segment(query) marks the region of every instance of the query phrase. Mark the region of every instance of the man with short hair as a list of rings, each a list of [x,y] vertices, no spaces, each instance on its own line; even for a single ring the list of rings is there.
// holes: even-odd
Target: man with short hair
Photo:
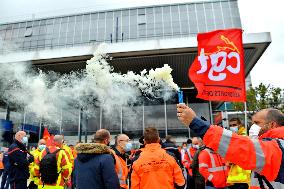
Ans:
[[[231,118],[229,121],[229,129],[234,132],[240,135],[244,135],[243,136],[247,135],[245,127],[243,126],[240,119],[238,118]]]
[[[145,129],[144,134],[144,140],[146,145],[140,154],[139,158],[133,163],[133,170],[131,176],[131,189],[140,189],[159,188],[168,189],[179,188],[183,188],[185,184],[185,180],[182,173],[181,169],[173,157],[167,153],[164,149],[162,149],[159,143],[160,139],[159,134],[157,128],[150,127]]]
[[[79,144],[75,147],[78,154],[75,160],[74,177],[75,184],[77,189],[85,189],[89,188],[104,189],[119,189],[120,187],[119,181],[117,175],[115,171],[115,160],[109,147],[108,146],[110,142],[111,138],[109,131],[105,129],[100,129],[95,133],[93,141],[95,143],[83,143]]]
[[[169,135],[168,134],[165,138],[165,142],[163,143],[162,144],[162,148],[166,150],[168,152],[173,156],[174,156],[176,160],[180,166],[182,165],[181,154],[176,144],[176,142],[173,136]]]
[[[28,139],[25,132],[23,131],[18,131],[15,135],[15,139],[13,143],[9,148],[8,153],[10,164],[9,176],[9,180],[13,189],[26,189],[27,187],[27,180],[29,177],[29,164],[33,162],[34,158],[33,156],[29,154],[26,148],[26,144],[28,143]]]
[[[230,189],[248,189],[249,187],[250,178],[251,172],[250,170],[245,170],[238,166],[229,162],[228,161],[229,169],[231,171],[229,171],[227,179],[228,187]],[[242,124],[239,118],[231,118],[229,121],[229,128],[231,131],[240,135],[246,136],[247,134],[245,127]]]
[[[53,144],[50,146],[44,149],[36,159],[35,162],[34,171],[36,176],[41,178],[38,189],[39,188],[48,189],[64,189],[66,182],[70,177],[72,169],[72,166],[66,153],[62,148],[63,140],[63,139],[62,135],[55,135],[53,140]],[[48,170],[40,170],[40,163],[41,165],[45,155],[54,153],[56,158],[56,162],[57,170],[59,174],[55,183],[44,183],[42,171],[43,172],[45,171],[48,172]]]
[[[127,162],[127,158],[125,155],[125,153],[130,151],[132,148],[132,143],[129,142],[130,140],[128,136],[124,134],[120,134],[115,137],[115,147],[113,148],[114,152],[115,159],[116,161],[115,166],[118,177],[120,183],[120,187],[123,188],[127,189],[128,188],[127,181],[128,173]]]
[[[246,136],[242,136],[220,127],[212,125],[211,126],[198,118],[193,110],[184,104],[177,104],[177,114],[178,118],[184,125],[188,126],[203,139],[205,145],[217,152],[228,161],[238,165],[244,169],[251,170],[258,174],[253,174],[250,185],[251,189],[268,187],[280,188],[284,188],[284,139],[284,116],[282,112],[276,109],[269,108],[261,110],[252,117],[253,124],[249,132],[252,133],[258,134],[259,138],[257,139],[252,139]]]

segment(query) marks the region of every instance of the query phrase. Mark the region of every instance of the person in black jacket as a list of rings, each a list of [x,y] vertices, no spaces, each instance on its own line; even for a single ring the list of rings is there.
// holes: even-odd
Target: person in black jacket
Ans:
[[[166,150],[168,152],[174,155],[175,158],[180,166],[182,165],[181,154],[178,148],[175,143],[176,143],[174,139],[171,135],[167,135],[165,139],[165,141],[166,142],[162,143],[162,148]]]
[[[10,163],[9,178],[10,183],[12,188],[15,189],[26,189],[27,187],[27,180],[29,177],[29,164],[34,161],[34,157],[28,153],[28,152],[25,145],[28,141],[28,139],[25,132],[24,131],[20,131],[15,134],[15,139],[11,146],[9,147],[8,154]]]
[[[117,174],[115,170],[115,160],[111,153],[111,151],[108,146],[111,137],[109,131],[104,129],[102,129],[97,131],[93,141],[96,143],[84,143],[78,144],[75,148],[78,154],[77,158],[75,160],[74,175],[74,179],[75,183],[74,184],[77,189],[86,189],[90,188],[103,189],[119,189],[120,186]]]

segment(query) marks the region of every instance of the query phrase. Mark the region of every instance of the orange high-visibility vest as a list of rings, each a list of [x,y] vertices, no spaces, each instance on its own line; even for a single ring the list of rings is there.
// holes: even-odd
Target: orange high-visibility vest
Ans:
[[[228,170],[223,158],[218,154],[207,148],[205,148],[205,149],[201,151],[198,157],[199,163],[199,171],[201,174],[205,179],[205,181],[211,181],[215,188],[223,188],[227,186],[227,182]]]
[[[127,181],[128,174],[128,170],[127,166],[126,161],[125,161],[119,156],[114,153],[115,160],[116,160],[115,168],[119,181],[121,189],[122,188],[123,188],[127,189],[128,187],[126,180]]]

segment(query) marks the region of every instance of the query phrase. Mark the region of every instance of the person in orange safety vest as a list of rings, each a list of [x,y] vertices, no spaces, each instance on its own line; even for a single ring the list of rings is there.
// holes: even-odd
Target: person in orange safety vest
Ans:
[[[276,109],[264,109],[256,113],[252,118],[253,125],[252,125],[249,133],[256,133],[251,130],[257,130],[259,138],[251,138],[239,135],[221,127],[210,125],[206,122],[203,121],[198,118],[193,110],[184,104],[177,104],[177,114],[178,118],[184,125],[188,126],[199,136],[203,138],[204,144],[220,154],[226,160],[238,165],[246,170],[252,170],[255,172],[252,176],[250,186],[251,189],[262,188],[284,188],[284,130],[284,116],[282,112]]]
[[[145,148],[141,152],[139,157],[133,164],[133,170],[131,176],[131,189],[141,189],[158,188],[169,189],[180,188],[184,188],[185,182],[181,169],[174,158],[170,155],[165,150],[161,148],[159,134],[156,128],[150,127],[145,129],[144,134],[144,140],[146,144]]]
[[[199,166],[199,170],[200,174],[204,177],[207,188],[213,187],[216,188],[225,188],[227,185],[227,180],[228,172],[227,167],[223,158],[218,154],[212,150],[208,148],[204,148],[200,153],[198,157]]]
[[[129,152],[132,148],[132,144],[129,142],[130,140],[128,136],[124,134],[120,134],[115,137],[115,146],[113,149],[115,153],[114,152],[115,161],[116,159],[115,168],[117,173],[121,188],[126,189],[128,188],[127,182],[128,172],[127,163],[127,159],[125,155],[125,152]]]

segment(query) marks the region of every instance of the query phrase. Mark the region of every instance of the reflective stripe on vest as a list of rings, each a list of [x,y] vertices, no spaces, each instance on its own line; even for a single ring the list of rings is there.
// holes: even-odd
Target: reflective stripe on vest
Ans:
[[[260,144],[259,139],[251,139],[251,140],[253,144],[255,149],[256,159],[256,167],[254,171],[258,172],[258,173],[262,172],[263,169],[265,165],[265,160],[264,153],[262,149]],[[227,153],[229,147],[230,141],[231,141],[233,132],[226,129],[223,129],[222,137],[221,138],[218,148],[218,154],[219,154],[223,157],[225,157]]]
[[[215,159],[214,158],[211,151],[207,148],[206,147],[205,152],[206,150],[209,155],[211,162],[211,166],[212,167],[208,168],[208,171],[212,173],[213,172],[215,172],[227,170],[227,167],[225,166],[220,166],[216,167]],[[203,163],[199,164],[200,165],[204,167],[205,166],[209,167],[208,166],[207,164],[201,164]]]
[[[126,184],[126,181],[122,179],[123,174],[122,167],[120,160],[117,161],[118,165],[118,171],[117,175],[118,175],[119,182],[122,186],[122,184]]]
[[[261,173],[265,165],[265,160],[264,153],[262,149],[260,144],[259,139],[251,139],[251,140],[253,143],[255,149],[256,157],[256,168],[253,170],[256,172]]]
[[[223,129],[222,137],[221,138],[218,148],[218,154],[219,154],[223,157],[225,157],[227,153],[229,146],[232,136],[232,131],[226,130],[228,129]]]
[[[278,174],[276,180],[269,183],[276,189],[284,189],[284,140],[282,139],[278,139],[266,138],[262,140],[264,140],[269,141],[274,140],[278,141],[279,148],[281,149],[282,153],[282,160]],[[255,175],[255,173],[252,173],[251,178],[250,188],[253,189],[259,189],[260,187],[258,179]],[[268,188],[265,182],[263,182],[264,186],[264,187]]]
[[[200,163],[199,166],[199,168],[205,167],[206,169],[208,166],[208,164],[202,163]]]
[[[210,174],[207,179],[210,181],[213,179],[213,174]]]
[[[193,157],[191,157],[190,150],[191,147],[189,147],[186,151],[188,154],[190,160],[193,161]]]
[[[208,168],[209,173],[210,172],[216,172],[220,171],[227,170],[227,167],[225,166],[218,166],[220,167]]]

